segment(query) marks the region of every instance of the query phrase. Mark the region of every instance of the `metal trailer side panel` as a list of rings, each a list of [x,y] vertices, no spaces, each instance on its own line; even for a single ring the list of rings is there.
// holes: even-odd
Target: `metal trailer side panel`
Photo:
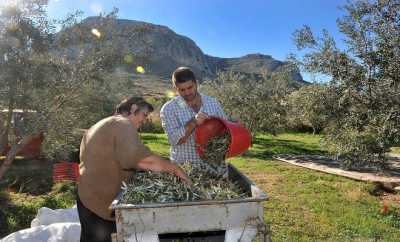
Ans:
[[[257,202],[251,202],[249,203],[218,204],[212,205],[186,206],[163,207],[155,208],[125,209],[116,211],[117,223],[121,226],[117,226],[118,237],[126,241],[145,241],[150,242],[149,237],[157,237],[158,234],[176,233],[210,231],[227,231],[227,237],[239,237],[243,232],[246,237],[248,233],[255,234],[254,221],[263,221],[263,206]]]
[[[112,205],[115,210],[117,229],[117,239],[112,241],[125,242],[159,242],[158,235],[162,234],[213,231],[225,231],[225,242],[236,242],[240,240],[242,242],[250,242],[256,235],[259,226],[263,221],[263,207],[262,202],[267,200],[267,195],[262,191],[249,179],[234,167],[229,164],[229,176],[231,180],[237,181],[245,188],[250,198],[231,200],[186,202],[172,203],[148,204],[118,204],[118,198],[114,201]]]

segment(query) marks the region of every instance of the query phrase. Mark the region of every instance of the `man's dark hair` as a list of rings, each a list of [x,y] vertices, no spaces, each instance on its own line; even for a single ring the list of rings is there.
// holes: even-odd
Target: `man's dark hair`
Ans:
[[[176,83],[183,83],[188,81],[192,81],[196,82],[196,80],[195,76],[193,72],[190,68],[186,67],[179,67],[173,72],[172,77],[172,82],[175,87],[176,85]]]
[[[138,107],[139,108],[135,111],[135,115],[138,112],[143,110],[146,109],[150,112],[152,112],[154,109],[152,105],[144,100],[142,97],[131,97],[123,100],[117,105],[115,110],[115,114],[121,114],[125,113],[129,115],[131,114],[131,108],[133,104],[137,105]]]

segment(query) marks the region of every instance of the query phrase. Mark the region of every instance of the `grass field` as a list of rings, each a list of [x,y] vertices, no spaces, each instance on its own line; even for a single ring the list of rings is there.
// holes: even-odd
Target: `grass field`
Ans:
[[[383,205],[379,198],[369,194],[374,185],[309,170],[289,165],[272,159],[273,155],[282,153],[299,154],[324,154],[325,152],[319,145],[320,136],[307,134],[283,134],[278,136],[258,135],[255,139],[252,147],[244,156],[228,160],[252,179],[269,195],[269,200],[265,204],[265,220],[270,224],[273,241],[400,241],[400,207],[395,204],[389,204],[388,212],[382,212]],[[28,227],[38,208],[45,206],[53,208],[70,207],[74,203],[73,188],[70,184],[63,184],[52,187],[41,182],[44,194],[30,194],[26,193],[31,183],[19,182],[25,186],[20,193],[1,191],[0,198],[1,216],[5,216],[0,225],[0,237],[17,230]],[[169,146],[164,134],[141,134],[143,140],[153,151],[167,157],[169,153]],[[8,174],[9,181],[15,180],[16,171],[24,165],[22,161],[16,163]],[[47,170],[39,176],[51,179]]]
[[[44,194],[33,195],[28,193],[11,192],[3,190],[0,191],[0,239],[8,234],[21,229],[29,228],[32,220],[36,215],[39,208],[44,207],[52,208],[52,209],[72,207],[75,203],[75,195],[76,191],[75,184],[71,182],[63,182],[65,183],[60,183],[53,186],[50,191]]]

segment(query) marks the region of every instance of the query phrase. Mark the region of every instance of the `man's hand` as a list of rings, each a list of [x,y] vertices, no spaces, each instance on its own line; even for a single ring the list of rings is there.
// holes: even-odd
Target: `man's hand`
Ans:
[[[137,163],[137,168],[141,170],[148,170],[158,172],[166,172],[172,175],[174,175],[178,177],[183,180],[186,184],[191,185],[192,185],[192,181],[190,179],[186,174],[180,167],[161,157],[157,155],[153,154],[153,155],[147,157],[141,160]]]
[[[202,112],[199,112],[195,115],[195,119],[196,125],[202,125],[200,124],[204,123],[205,120],[209,119],[209,117],[206,113]]]
[[[190,119],[185,125],[185,132],[184,136],[180,138],[177,144],[180,145],[186,142],[197,126],[202,124],[205,120],[209,119],[209,117],[206,113],[202,112],[200,112],[196,114],[194,118]]]

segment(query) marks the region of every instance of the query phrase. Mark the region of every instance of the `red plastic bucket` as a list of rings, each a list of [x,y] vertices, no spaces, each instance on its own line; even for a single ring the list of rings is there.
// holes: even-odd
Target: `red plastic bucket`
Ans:
[[[251,143],[251,135],[245,126],[241,124],[228,121],[221,118],[216,117],[212,117],[196,128],[195,133],[196,150],[200,157],[204,157],[204,148],[210,139],[215,136],[220,135],[229,130],[231,137],[231,142],[228,150],[226,154],[226,158],[233,157],[239,155],[243,153],[250,147]]]

